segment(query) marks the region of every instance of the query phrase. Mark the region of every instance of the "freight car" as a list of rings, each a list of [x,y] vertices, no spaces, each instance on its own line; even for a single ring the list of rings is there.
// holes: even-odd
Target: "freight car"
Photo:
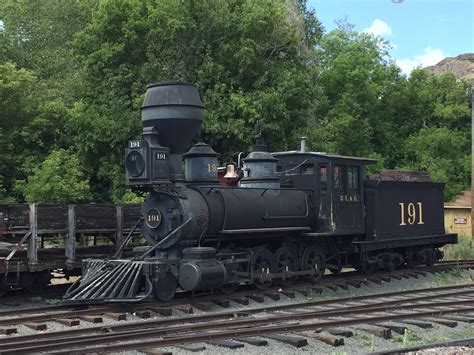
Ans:
[[[51,271],[58,270],[67,277],[81,275],[82,269],[82,260],[93,257],[105,257],[114,255],[116,251],[115,243],[119,248],[123,235],[129,234],[139,236],[142,232],[134,227],[139,219],[140,211],[140,205],[84,204],[71,205],[49,204],[17,204],[0,204],[0,296],[8,290],[24,288],[38,291],[49,283],[52,276]],[[132,251],[126,250],[127,254]]]
[[[143,124],[143,140],[130,141],[126,150],[126,166],[127,182],[136,191],[147,195],[141,210],[141,227],[148,246],[135,248],[133,258],[93,259],[85,261],[85,273],[80,282],[72,286],[64,298],[70,302],[139,301],[152,295],[161,300],[170,300],[178,288],[189,291],[213,289],[230,292],[244,282],[265,290],[275,281],[287,286],[301,276],[317,282],[327,269],[336,274],[344,267],[354,267],[368,274],[380,268],[390,270],[407,265],[432,264],[442,257],[441,246],[458,241],[455,234],[445,234],[443,222],[443,183],[408,181],[387,181],[383,179],[364,179],[364,167],[375,162],[369,159],[306,151],[304,139],[299,151],[269,152],[258,129],[256,133],[256,143],[243,161],[242,178],[235,174],[239,186],[221,186],[217,176],[217,153],[202,141],[185,151],[203,120],[202,102],[194,84],[178,82],[162,82],[148,85],[141,113]],[[183,157],[185,165],[185,174],[182,170]]]

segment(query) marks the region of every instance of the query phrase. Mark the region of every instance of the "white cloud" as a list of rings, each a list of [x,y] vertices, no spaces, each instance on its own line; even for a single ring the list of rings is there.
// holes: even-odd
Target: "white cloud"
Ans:
[[[376,36],[390,35],[392,34],[392,30],[390,26],[385,22],[379,19],[375,19],[370,27],[364,29],[363,32],[375,35]]]
[[[424,67],[430,66],[436,64],[446,57],[446,56],[441,49],[435,48],[428,46],[422,54],[417,55],[413,56],[415,57],[396,60],[397,65],[401,68],[402,72],[406,74],[410,74],[412,70],[419,66]]]

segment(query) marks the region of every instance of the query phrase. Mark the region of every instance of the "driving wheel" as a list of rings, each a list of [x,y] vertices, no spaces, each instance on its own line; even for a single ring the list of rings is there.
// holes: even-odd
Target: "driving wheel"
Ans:
[[[253,260],[252,265],[253,273],[255,276],[254,281],[255,285],[258,289],[263,290],[268,289],[272,284],[272,282],[270,274],[275,272],[276,266],[275,258],[271,252],[271,251],[266,248],[254,248],[253,251]]]
[[[291,248],[285,245],[284,245],[278,249],[275,254],[276,264],[276,273],[294,272],[298,271],[298,262],[297,253]],[[281,284],[285,286],[289,286],[293,284],[296,280],[296,276],[290,276],[282,279]]]
[[[306,271],[312,271],[312,273],[309,277],[310,281],[315,283],[319,281],[322,277],[324,273],[325,269],[325,263],[326,263],[324,255],[320,249],[314,246],[307,246],[303,252],[301,259],[301,270]]]

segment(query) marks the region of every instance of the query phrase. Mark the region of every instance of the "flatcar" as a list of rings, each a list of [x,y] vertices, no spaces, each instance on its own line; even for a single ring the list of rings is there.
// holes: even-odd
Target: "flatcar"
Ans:
[[[230,293],[242,284],[253,284],[262,290],[275,283],[290,285],[298,278],[307,278],[317,283],[327,269],[336,274],[346,267],[352,267],[369,274],[381,268],[391,270],[402,267],[433,264],[443,256],[440,247],[457,241],[457,234],[445,234],[443,214],[443,184],[429,181],[388,181],[384,178],[366,179],[364,169],[375,162],[370,159],[307,151],[303,139],[300,149],[293,151],[269,152],[259,129],[256,133],[256,143],[237,169],[241,174],[232,174],[233,184],[223,187],[218,178],[218,153],[201,141],[186,151],[203,120],[203,107],[197,88],[189,82],[161,82],[148,85],[141,113],[143,125],[143,139],[130,141],[126,150],[126,179],[133,190],[146,196],[141,211],[141,229],[147,242],[146,246],[135,248],[133,258],[89,259],[84,262],[85,273],[81,280],[70,288],[64,298],[69,302],[136,302],[153,296],[160,300],[170,300],[178,289],[195,292],[212,289]]]

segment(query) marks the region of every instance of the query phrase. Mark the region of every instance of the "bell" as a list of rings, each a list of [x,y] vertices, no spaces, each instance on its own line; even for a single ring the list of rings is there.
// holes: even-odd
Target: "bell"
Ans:
[[[237,179],[238,177],[238,176],[235,171],[235,166],[231,164],[229,165],[227,165],[226,172],[226,174],[224,176],[225,179]]]

